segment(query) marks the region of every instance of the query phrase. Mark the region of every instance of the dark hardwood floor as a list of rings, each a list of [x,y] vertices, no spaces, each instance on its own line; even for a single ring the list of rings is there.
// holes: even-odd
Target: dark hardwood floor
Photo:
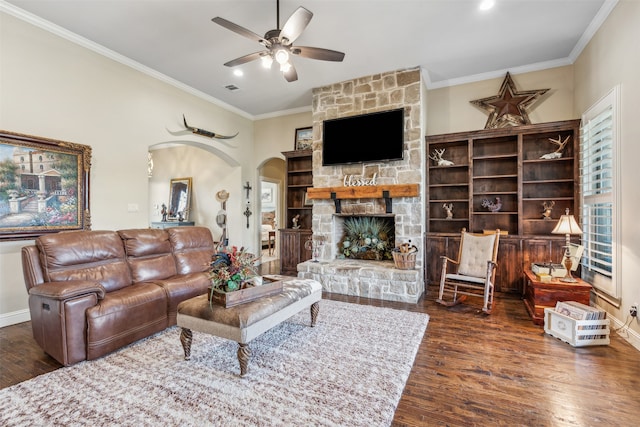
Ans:
[[[437,289],[432,287],[418,304],[408,304],[328,294],[324,298],[428,313],[430,320],[395,415],[393,426],[593,426],[598,425],[637,426],[640,414],[640,352],[612,331],[610,346],[575,348],[544,333],[542,327],[534,325],[528,317],[522,301],[515,295],[497,295],[495,310],[488,316],[481,313],[480,299],[469,299],[466,303],[448,309],[434,302]],[[59,368],[59,364],[44,354],[33,341],[29,322],[0,329],[0,389]],[[263,265],[263,274],[277,272],[277,266]]]

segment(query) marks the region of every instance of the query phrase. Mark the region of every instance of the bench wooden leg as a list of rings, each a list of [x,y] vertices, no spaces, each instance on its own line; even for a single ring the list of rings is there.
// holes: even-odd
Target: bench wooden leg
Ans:
[[[311,316],[311,325],[313,328],[316,324],[317,317],[319,312],[319,302],[316,302],[312,304],[310,308]]]
[[[239,343],[239,347],[237,353],[238,360],[240,365],[240,375],[243,376],[247,373],[248,369],[248,365],[251,353],[248,344]]]
[[[185,356],[185,360],[190,360],[191,353],[192,336],[192,332],[191,330],[186,328],[182,328],[180,336],[180,340],[182,344],[184,351]]]

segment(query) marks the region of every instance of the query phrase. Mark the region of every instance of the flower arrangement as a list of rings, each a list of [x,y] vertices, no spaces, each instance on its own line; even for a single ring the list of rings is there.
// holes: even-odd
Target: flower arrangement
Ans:
[[[340,244],[341,257],[346,258],[388,260],[392,259],[391,252],[393,248],[390,242],[393,240],[392,227],[387,222],[375,217],[366,217],[362,218],[347,218],[344,223],[345,234]]]
[[[212,260],[210,264],[209,275],[213,289],[219,292],[231,292],[243,289],[247,280],[257,275],[255,263],[258,258],[244,249],[233,246],[230,251],[226,247],[212,256]]]

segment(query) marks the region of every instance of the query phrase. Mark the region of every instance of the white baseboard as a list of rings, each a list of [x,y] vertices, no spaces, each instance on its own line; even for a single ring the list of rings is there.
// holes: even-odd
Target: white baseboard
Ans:
[[[21,310],[9,313],[4,314],[0,314],[0,328],[3,327],[25,322],[30,321],[30,313],[28,309],[23,309],[25,310]]]
[[[610,330],[611,328],[611,333],[615,333],[619,336],[630,343],[634,347],[640,351],[640,334],[633,330],[629,328],[625,328],[617,332],[615,331],[623,327],[624,324],[625,323],[612,316],[608,316],[611,321]]]

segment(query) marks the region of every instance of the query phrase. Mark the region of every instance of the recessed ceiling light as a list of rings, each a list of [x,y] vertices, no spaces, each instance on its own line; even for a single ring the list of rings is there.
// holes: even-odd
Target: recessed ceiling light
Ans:
[[[479,9],[484,11],[493,8],[495,4],[495,0],[482,0],[479,6]]]
[[[243,71],[239,69],[235,69],[233,72],[234,75],[239,77],[243,76]]]

